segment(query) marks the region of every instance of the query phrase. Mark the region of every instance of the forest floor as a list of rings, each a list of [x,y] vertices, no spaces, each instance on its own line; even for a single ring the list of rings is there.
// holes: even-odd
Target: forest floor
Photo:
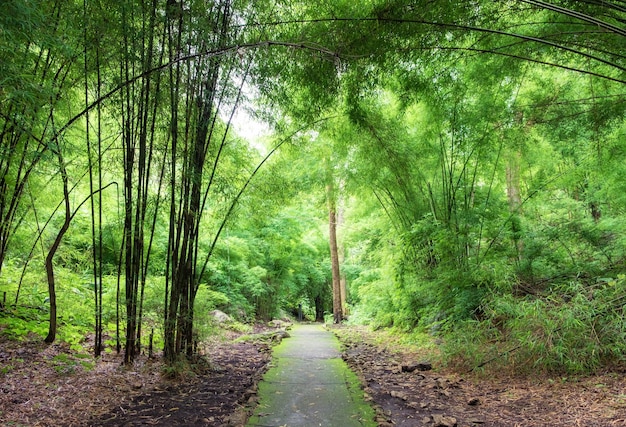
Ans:
[[[204,344],[200,350],[201,356],[189,364],[182,364],[172,369],[165,366],[160,356],[153,358],[140,356],[131,368],[122,365],[123,355],[107,352],[95,360],[91,355],[72,351],[64,343],[44,344],[41,337],[30,336],[22,341],[8,340],[0,331],[0,426],[142,426],[151,425],[174,426],[209,426],[242,425],[247,414],[240,410],[255,393],[256,387],[271,358],[271,340],[262,338],[238,341],[241,334],[223,330],[217,338]],[[255,327],[255,334],[268,329]]]
[[[211,426],[242,426],[255,400],[256,384],[266,369],[271,357],[271,343],[266,340],[236,340],[237,334],[229,333],[203,347],[203,355],[195,364],[194,373],[168,378],[168,371],[159,359],[140,358],[132,368],[122,367],[120,355],[108,353],[95,361],[89,356],[73,352],[64,344],[44,345],[39,337],[18,342],[8,340],[0,334],[0,426],[131,426],[148,425]],[[494,377],[460,374],[422,364],[423,354],[398,345],[365,328],[342,327],[334,329],[344,345],[343,357],[361,379],[366,395],[378,412],[377,423],[383,426],[626,426],[626,382],[623,371],[570,379],[508,375],[503,372]]]
[[[385,332],[372,332],[366,328],[350,327],[342,327],[334,329],[344,346],[343,358],[359,376],[367,394],[377,410],[379,426],[480,426],[509,427],[518,426],[593,427],[626,426],[626,369],[578,378],[548,377],[544,375],[523,376],[504,371],[478,374],[461,374],[434,366],[424,359],[424,352],[418,349],[410,350],[408,346],[396,345],[392,336]]]

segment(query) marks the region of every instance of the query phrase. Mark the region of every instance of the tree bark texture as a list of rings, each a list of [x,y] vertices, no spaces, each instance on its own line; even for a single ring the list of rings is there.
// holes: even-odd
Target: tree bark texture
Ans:
[[[337,226],[337,218],[336,205],[332,183],[327,186],[329,218],[329,237],[331,261],[332,275],[333,305],[333,315],[334,323],[336,324],[340,323],[343,319],[341,288],[341,283],[339,259],[337,240],[337,234],[336,230]]]

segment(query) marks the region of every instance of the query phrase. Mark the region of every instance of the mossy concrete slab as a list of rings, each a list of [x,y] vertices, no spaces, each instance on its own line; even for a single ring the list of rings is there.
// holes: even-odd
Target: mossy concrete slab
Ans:
[[[329,427],[376,426],[373,410],[365,400],[357,377],[347,366],[340,356],[339,343],[332,333],[325,330],[319,325],[296,325],[290,332],[291,338],[284,339],[274,350],[273,365],[259,384],[259,403],[253,415],[248,422],[248,427],[294,427],[298,426],[307,427]]]

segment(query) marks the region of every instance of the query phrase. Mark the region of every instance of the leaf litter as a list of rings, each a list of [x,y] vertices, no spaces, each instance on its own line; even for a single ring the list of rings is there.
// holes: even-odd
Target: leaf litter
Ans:
[[[375,406],[379,426],[423,426],[427,427],[482,426],[505,427],[517,426],[594,427],[626,426],[626,382],[623,368],[584,377],[563,379],[556,381],[539,374],[522,376],[501,372],[488,377],[473,375],[463,375],[441,367],[428,368],[429,364],[419,360],[421,356],[401,346],[381,345],[377,333],[365,328],[349,327],[334,328],[344,347],[342,357],[360,378],[367,397]],[[406,369],[424,365],[426,369]]]
[[[267,368],[271,357],[271,340],[236,340],[234,335],[207,343],[193,373],[170,378],[163,375],[165,368],[160,358],[140,357],[132,367],[121,366],[122,355],[107,353],[97,360],[72,351],[64,344],[47,345],[34,335],[23,341],[11,341],[0,335],[0,425],[29,426],[121,426],[162,425],[243,426],[256,400],[256,385]],[[500,374],[490,378],[469,375],[464,376],[419,360],[419,356],[398,346],[381,345],[372,332],[364,328],[335,329],[344,346],[343,357],[360,378],[367,399],[376,408],[378,426],[495,426],[571,426],[626,426],[626,383],[623,370],[566,380],[555,380],[540,376],[535,377]]]

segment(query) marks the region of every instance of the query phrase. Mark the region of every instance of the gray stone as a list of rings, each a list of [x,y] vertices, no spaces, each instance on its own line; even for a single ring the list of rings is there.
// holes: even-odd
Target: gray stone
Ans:
[[[455,427],[457,426],[457,422],[456,418],[450,416],[446,416],[441,414],[435,414],[432,416],[434,424],[437,427]]]
[[[214,310],[209,313],[217,323],[221,323],[232,322],[233,319],[230,316],[223,312],[219,310]]]

